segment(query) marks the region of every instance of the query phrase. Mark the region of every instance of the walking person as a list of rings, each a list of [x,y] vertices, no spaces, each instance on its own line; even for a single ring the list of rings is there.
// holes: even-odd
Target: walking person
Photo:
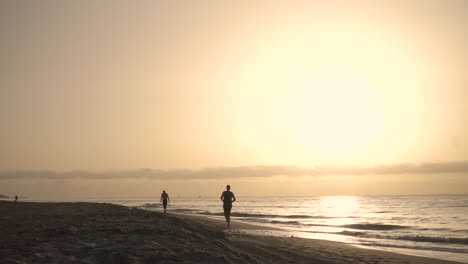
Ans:
[[[164,213],[166,213],[166,208],[169,201],[170,203],[170,199],[169,196],[165,191],[164,189],[163,192],[161,195],[160,201],[164,202],[163,203]]]
[[[226,191],[223,192],[221,196],[221,200],[223,201],[223,205],[224,215],[226,219],[227,225],[229,228],[230,226],[230,216],[232,207],[232,203],[236,201],[236,199],[234,193],[230,191],[230,185],[227,185],[226,187]]]

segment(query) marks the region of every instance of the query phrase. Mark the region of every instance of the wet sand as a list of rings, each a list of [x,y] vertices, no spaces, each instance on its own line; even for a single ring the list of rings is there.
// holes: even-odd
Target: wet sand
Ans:
[[[309,239],[260,236],[225,233],[225,223],[219,220],[201,217],[158,213],[109,204],[91,203],[46,203],[0,202],[0,263],[219,263],[370,263],[374,264],[381,263],[389,264],[412,263],[420,264],[427,263],[440,264],[453,262],[405,255],[388,252],[358,248],[343,243]],[[233,222],[230,229],[260,229],[260,227],[237,222]]]

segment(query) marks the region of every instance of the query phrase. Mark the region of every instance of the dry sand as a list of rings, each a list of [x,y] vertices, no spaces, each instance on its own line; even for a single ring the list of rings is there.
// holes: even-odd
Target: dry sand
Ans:
[[[381,251],[358,248],[342,243],[318,240],[244,235],[238,234],[225,234],[225,222],[207,218],[157,213],[110,204],[84,203],[28,203],[0,202],[0,263],[344,263],[383,263],[387,264],[398,263],[430,263],[439,264],[452,262],[411,256]],[[233,222],[231,229],[260,228],[256,226]]]

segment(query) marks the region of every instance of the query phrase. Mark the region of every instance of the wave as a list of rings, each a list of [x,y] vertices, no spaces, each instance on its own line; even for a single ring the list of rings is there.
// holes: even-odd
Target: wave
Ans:
[[[363,232],[352,231],[345,230],[337,233],[342,235],[349,236],[357,236],[355,237],[363,236],[367,233]]]
[[[276,224],[298,225],[311,226],[325,226],[334,227],[355,229],[360,230],[391,230],[411,228],[409,226],[386,224],[364,223],[353,224],[343,225],[335,225],[313,224],[304,224],[296,220],[303,219],[332,219],[338,217],[332,217],[320,215],[307,215],[301,214],[287,215],[265,214],[252,213],[238,212],[232,212],[230,216],[235,217],[255,220],[253,219],[275,219],[270,221],[261,221]],[[184,213],[191,213],[203,215],[214,216],[224,216],[224,213],[220,212],[216,212],[204,211],[193,209],[170,209],[173,211]],[[278,220],[278,218],[283,219],[295,219],[295,220],[285,221]]]
[[[367,223],[363,223],[361,224],[352,224],[337,226],[340,227],[349,228],[353,229],[362,230],[389,230],[404,229],[411,228],[408,226],[399,225],[385,224],[375,224]]]
[[[241,212],[232,212],[231,215],[233,217],[254,218],[276,218],[297,219],[328,219],[337,218],[335,217],[330,217],[319,215],[287,215],[265,214],[247,213]],[[217,212],[215,213],[206,211],[200,212],[196,212],[196,210],[191,210],[199,214],[208,215],[221,216],[225,215],[221,212]]]
[[[308,224],[302,223],[295,221],[282,221],[272,220],[274,221],[270,221],[270,223],[279,224],[291,224],[298,225],[300,224],[304,226],[322,226],[327,227],[346,228],[358,230],[368,230],[372,231],[379,230],[385,231],[386,230],[407,229],[412,227],[406,226],[397,225],[383,224],[359,224],[337,225],[315,224]],[[353,232],[356,233],[360,233],[358,232]]]
[[[274,221],[270,221],[270,223],[277,224],[282,224],[297,225],[301,225],[301,223],[297,221],[282,221],[272,220]]]
[[[365,230],[376,231],[383,230],[381,231],[389,230],[406,229],[411,228],[410,226],[396,225],[386,224],[364,223],[355,224],[339,225],[332,225],[312,223],[302,223],[298,221],[289,221],[271,220],[273,221],[269,221],[269,223],[276,224],[299,225],[308,226],[321,226],[325,227],[346,228],[358,230]],[[360,233],[358,232],[353,232],[356,233]]]
[[[171,210],[172,212],[187,213],[195,213],[198,211],[196,210],[191,209],[177,208],[172,208]]]
[[[450,244],[457,244],[468,245],[468,238],[450,237],[425,236],[417,235],[388,235],[372,234],[364,232],[357,232],[345,230],[340,232],[334,233],[329,234],[338,234],[347,236],[351,236],[363,238],[385,239],[386,240],[399,240],[404,241],[421,242],[439,243]],[[322,233],[321,231],[316,233]]]
[[[468,232],[468,229],[461,229],[457,230],[453,230],[450,232],[456,232],[454,233],[463,232]]]
[[[358,218],[355,216],[350,216],[342,217],[317,215],[295,214],[290,215],[270,214],[253,213],[241,212],[232,212],[231,215],[232,217],[253,218],[273,218],[296,219],[325,219],[348,218]],[[171,212],[189,213],[202,215],[215,216],[224,216],[224,212],[214,212],[206,211],[198,209],[182,208],[171,208]],[[160,208],[163,206],[159,203],[146,203],[138,207],[145,209]]]
[[[452,230],[449,228],[416,228],[416,230],[423,231],[452,231],[452,232],[457,230]]]
[[[171,208],[170,210],[171,212],[182,213],[204,214],[211,214],[211,213],[207,211],[203,211],[195,209],[181,208]],[[162,208],[162,204],[160,203],[146,203],[140,206],[139,207],[143,209],[147,209]]]
[[[158,208],[162,207],[162,205],[158,203],[146,203],[142,205],[139,207],[148,208]]]
[[[395,244],[391,244],[379,242],[370,242],[372,243],[367,242],[367,243],[361,245],[366,246],[382,247],[389,248],[397,248],[412,249],[423,250],[438,251],[456,253],[468,253],[468,250],[464,248],[442,247],[433,246],[421,245],[414,245],[416,244],[409,245]]]
[[[381,238],[399,240],[404,240],[418,242],[427,242],[438,243],[459,244],[468,245],[468,238],[446,237],[421,236],[419,235],[409,235],[391,236],[375,235],[376,238]]]

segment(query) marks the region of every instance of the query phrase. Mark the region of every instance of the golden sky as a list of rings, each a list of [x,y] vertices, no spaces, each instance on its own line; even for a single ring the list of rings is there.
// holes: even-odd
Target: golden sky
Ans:
[[[468,2],[463,0],[363,1],[202,1],[4,1],[0,2],[0,170],[120,170],[150,168],[168,170],[261,165],[294,165],[308,167],[320,165],[347,166],[368,166],[382,164],[461,161],[468,159],[468,59],[467,50],[468,22]]]

